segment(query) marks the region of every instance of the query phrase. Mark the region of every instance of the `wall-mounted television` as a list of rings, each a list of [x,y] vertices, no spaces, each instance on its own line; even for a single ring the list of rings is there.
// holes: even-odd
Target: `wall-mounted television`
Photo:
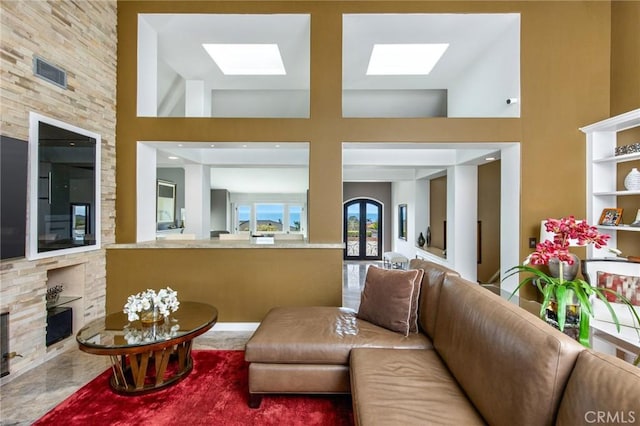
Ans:
[[[0,135],[0,259],[20,258],[25,256],[26,224],[28,142],[6,136]]]

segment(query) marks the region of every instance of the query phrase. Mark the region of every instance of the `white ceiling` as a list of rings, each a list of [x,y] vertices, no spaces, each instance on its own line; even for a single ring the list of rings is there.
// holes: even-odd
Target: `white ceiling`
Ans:
[[[349,14],[343,16],[343,89],[443,89],[491,50],[492,45],[506,33],[519,32],[519,14],[474,14],[394,15]],[[310,16],[303,14],[283,14],[263,15],[145,14],[140,17],[155,29],[158,35],[158,60],[166,63],[185,79],[205,80],[208,87],[219,89],[309,89],[310,39]],[[239,192],[256,192],[256,188],[279,188],[277,192],[302,192],[308,188],[308,143],[260,142],[234,143],[204,142],[200,143],[152,142],[158,149],[158,167],[173,167],[189,164],[207,164],[212,166],[212,187],[234,188]],[[448,166],[456,164],[482,164],[488,156],[499,158],[500,144],[402,144],[390,143],[345,143],[343,151],[343,181],[387,181],[416,179],[441,171]],[[373,43],[413,43],[450,43],[450,47],[429,76],[365,76]],[[287,72],[286,76],[225,76],[206,53],[201,43],[278,43]],[[168,160],[169,154],[179,156],[179,160]]]
[[[181,167],[191,164],[203,164],[211,166],[211,187],[241,193],[304,193],[309,187],[308,171],[309,155],[309,144],[305,142],[250,142],[246,143],[230,142],[144,142],[157,149],[157,167]],[[343,182],[380,182],[413,180],[439,174],[450,165],[480,165],[499,159],[504,143],[390,143],[343,143]]]
[[[249,142],[245,143],[229,142],[146,142],[145,144],[157,149],[156,160],[158,167],[182,167],[186,165],[203,164],[211,166],[211,189],[226,189],[232,193],[305,193],[309,187],[308,167],[309,159],[309,144],[305,142],[288,142],[284,143],[268,142]]]

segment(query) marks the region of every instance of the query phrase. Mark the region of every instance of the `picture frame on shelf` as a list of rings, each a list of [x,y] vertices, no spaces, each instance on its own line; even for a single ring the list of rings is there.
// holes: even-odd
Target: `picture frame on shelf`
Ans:
[[[618,226],[622,217],[623,208],[605,208],[602,212],[599,221],[599,225],[606,226]]]

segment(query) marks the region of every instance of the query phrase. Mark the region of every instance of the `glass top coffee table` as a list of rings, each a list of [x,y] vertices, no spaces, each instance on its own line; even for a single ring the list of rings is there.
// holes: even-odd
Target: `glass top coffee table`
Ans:
[[[80,350],[88,353],[110,356],[113,373],[110,383],[115,392],[128,395],[145,393],[160,389],[175,383],[187,376],[193,368],[191,353],[193,339],[211,329],[217,320],[218,313],[216,308],[207,304],[195,302],[181,302],[178,310],[160,323],[144,325],[138,320],[129,323],[126,313],[120,312],[92,321],[78,332],[76,338]]]

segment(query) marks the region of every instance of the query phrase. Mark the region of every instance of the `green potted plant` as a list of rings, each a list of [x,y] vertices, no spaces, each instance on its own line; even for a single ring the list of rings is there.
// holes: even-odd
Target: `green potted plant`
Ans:
[[[606,246],[609,236],[598,232],[597,228],[589,225],[584,221],[576,221],[573,216],[560,219],[549,219],[545,222],[546,230],[554,234],[553,241],[547,240],[540,242],[522,265],[518,265],[508,270],[505,278],[524,272],[529,273],[521,281],[510,297],[514,296],[526,283],[533,283],[543,296],[540,313],[540,317],[556,327],[561,331],[565,330],[568,312],[570,322],[575,320],[578,331],[576,338],[583,345],[589,348],[590,319],[593,315],[592,298],[599,298],[609,310],[618,331],[620,331],[620,323],[605,294],[611,294],[628,307],[636,321],[640,324],[640,316],[629,300],[624,296],[612,290],[591,285],[584,280],[578,278],[566,279],[563,268],[576,262],[576,257],[568,251],[571,239],[580,246],[593,244],[598,248]],[[553,276],[534,266],[548,265],[550,260],[558,262],[558,276]],[[635,363],[640,362],[640,355]]]

